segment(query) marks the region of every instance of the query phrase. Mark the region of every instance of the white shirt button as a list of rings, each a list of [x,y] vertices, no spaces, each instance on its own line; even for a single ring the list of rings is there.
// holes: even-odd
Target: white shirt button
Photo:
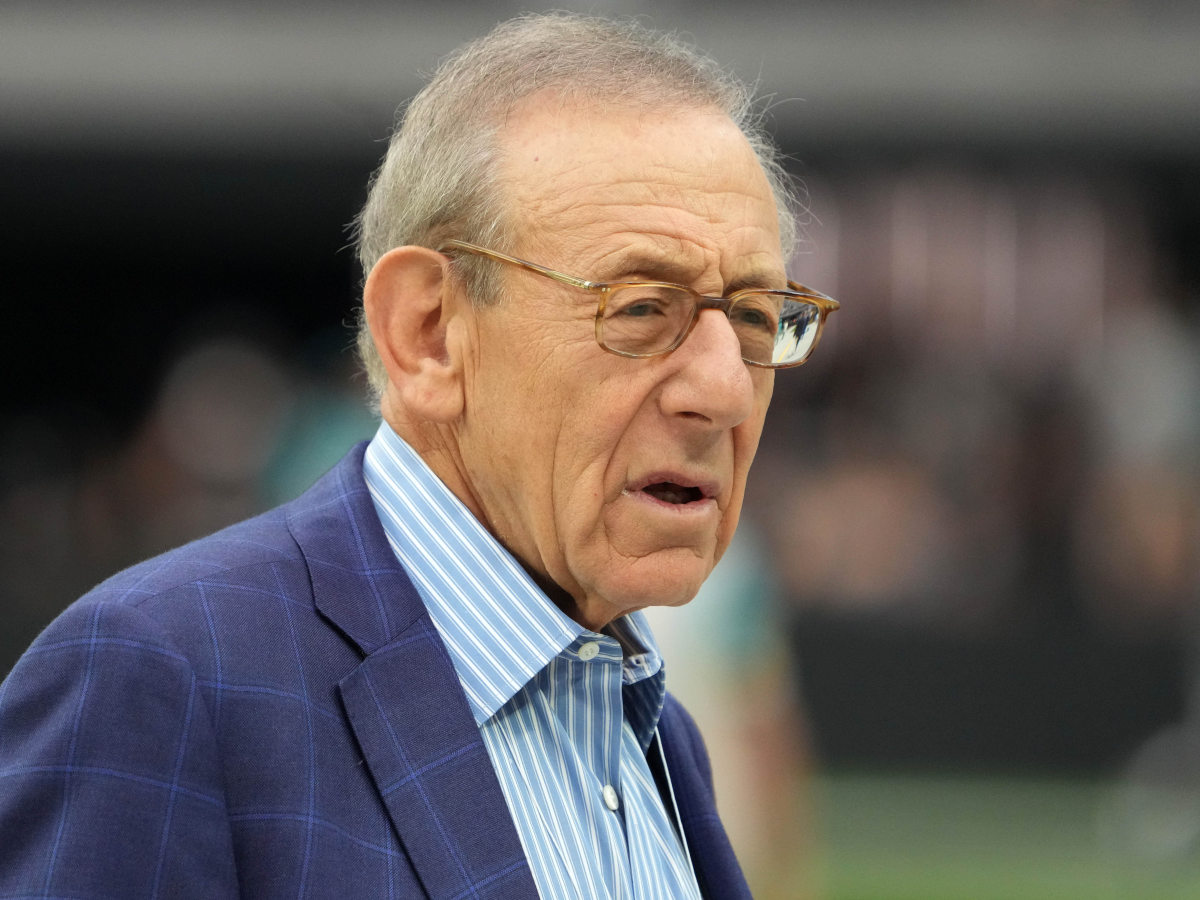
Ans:
[[[615,812],[619,807],[620,804],[618,795],[615,789],[611,785],[605,784],[602,790],[603,798],[606,805],[610,810]]]
[[[590,660],[596,657],[600,650],[599,643],[594,641],[582,644],[579,649],[578,654],[580,659],[584,661]]]

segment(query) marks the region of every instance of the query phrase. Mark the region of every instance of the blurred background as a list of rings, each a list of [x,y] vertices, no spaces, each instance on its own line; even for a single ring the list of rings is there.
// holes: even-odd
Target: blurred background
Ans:
[[[673,689],[696,709],[713,746],[721,801],[760,898],[1200,897],[1200,252],[1200,4],[1151,0],[611,2],[552,6],[643,17],[652,26],[678,30],[761,87],[772,128],[806,187],[805,236],[792,272],[844,303],[812,363],[780,376],[739,539],[701,598],[658,622]],[[532,5],[503,2],[61,2],[0,3],[0,245],[5,371],[0,428],[0,675],[60,608],[116,569],[295,495],[374,426],[349,346],[358,282],[348,230],[395,113],[446,51]]]

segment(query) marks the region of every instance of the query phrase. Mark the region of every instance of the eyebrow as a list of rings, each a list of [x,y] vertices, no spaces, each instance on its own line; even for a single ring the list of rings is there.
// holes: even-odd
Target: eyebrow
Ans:
[[[668,256],[649,253],[642,250],[630,250],[610,256],[610,262],[599,269],[606,277],[594,279],[601,282],[614,282],[636,280],[660,281],[689,286],[696,280],[696,269]],[[786,285],[780,285],[767,272],[752,272],[740,276],[724,286],[723,295],[727,296],[741,290],[756,288],[766,290],[780,289]]]

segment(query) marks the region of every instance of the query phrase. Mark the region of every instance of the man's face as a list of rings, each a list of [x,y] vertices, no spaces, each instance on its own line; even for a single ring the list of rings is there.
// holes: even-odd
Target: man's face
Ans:
[[[574,619],[594,629],[637,607],[683,604],[692,598],[732,538],[773,385],[773,372],[744,365],[729,321],[718,311],[704,311],[688,339],[670,355],[632,360],[607,353],[595,342],[593,322],[598,296],[504,265],[502,301],[469,314],[464,369],[465,406],[456,441],[470,506]],[[681,283],[715,296],[746,286],[786,287],[773,194],[746,140],[726,116],[710,110],[610,111],[529,101],[512,116],[500,135],[502,183],[521,235],[514,254],[593,281],[658,280]]]

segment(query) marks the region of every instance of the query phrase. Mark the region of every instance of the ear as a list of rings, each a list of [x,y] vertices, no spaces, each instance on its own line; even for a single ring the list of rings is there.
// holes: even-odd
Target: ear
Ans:
[[[426,247],[406,246],[392,249],[378,261],[367,277],[363,298],[366,321],[388,376],[384,402],[400,405],[407,416],[416,421],[450,422],[461,413],[463,404],[460,360],[453,359],[446,342],[447,326],[455,308],[456,298],[448,272],[448,258]]]

